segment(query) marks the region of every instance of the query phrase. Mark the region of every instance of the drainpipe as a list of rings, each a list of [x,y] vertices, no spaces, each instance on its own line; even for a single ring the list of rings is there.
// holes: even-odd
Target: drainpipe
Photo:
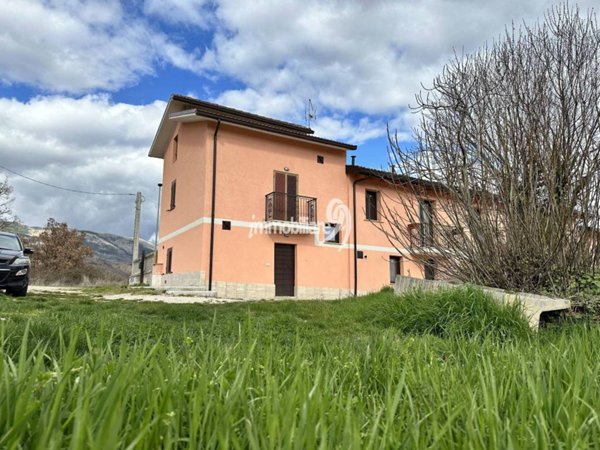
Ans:
[[[368,179],[368,177],[364,177],[354,181],[352,186],[353,192],[353,223],[354,261],[354,297],[357,297],[357,292],[358,276],[357,269],[358,271],[357,256],[357,228],[356,197],[356,185],[361,182]],[[354,166],[354,159],[352,162]]]
[[[214,248],[214,233],[215,211],[216,183],[217,154],[217,135],[220,127],[221,121],[218,119],[213,138],[213,157],[212,180],[212,194],[211,217],[210,240],[209,263],[209,271],[208,290],[212,292]]]

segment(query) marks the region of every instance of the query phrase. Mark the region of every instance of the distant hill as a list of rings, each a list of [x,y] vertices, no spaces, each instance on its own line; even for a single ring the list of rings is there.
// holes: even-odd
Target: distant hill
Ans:
[[[85,244],[93,249],[93,255],[91,264],[115,279],[126,281],[130,273],[133,243],[133,237],[125,237],[108,233],[102,233],[84,230],[76,230],[82,232],[85,236]],[[13,228],[13,231],[30,240],[35,240],[45,228],[40,227],[31,227],[19,225]],[[140,239],[139,251],[141,256],[142,251],[151,252],[154,248],[154,244],[150,242]]]

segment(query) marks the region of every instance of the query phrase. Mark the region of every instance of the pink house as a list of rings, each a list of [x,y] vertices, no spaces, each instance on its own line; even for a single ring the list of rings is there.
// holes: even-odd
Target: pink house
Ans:
[[[317,137],[310,128],[264,117],[183,96],[175,95],[170,98],[148,156],[163,159],[163,179],[157,259],[153,271],[152,283],[154,287],[173,288],[182,286],[215,291],[219,297],[255,299],[281,297],[312,298],[340,298],[377,290],[390,285],[398,274],[420,278],[435,278],[435,263],[429,259],[410,261],[404,248],[395,249],[376,225],[382,225],[379,209],[382,196],[398,194],[384,181],[386,173],[346,163],[347,153],[355,150],[356,146]]]

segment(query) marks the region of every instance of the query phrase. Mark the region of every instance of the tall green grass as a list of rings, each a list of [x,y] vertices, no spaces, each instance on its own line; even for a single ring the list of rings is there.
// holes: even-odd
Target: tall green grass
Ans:
[[[522,328],[523,320],[517,311],[498,309],[479,298],[480,293],[466,289],[455,298],[417,295],[399,300],[391,291],[339,302],[273,302],[221,305],[169,305],[120,302],[94,302],[84,295],[31,296],[24,299],[0,298],[0,448],[48,449],[265,448],[346,448],[469,448],[473,449],[594,448],[600,440],[600,327],[583,323],[543,329],[536,335]]]
[[[383,304],[376,305],[373,309],[373,317],[379,324],[394,328],[403,333],[430,334],[442,337],[464,336],[469,337],[491,337],[501,339],[530,336],[530,329],[519,304],[510,305],[497,303],[480,289],[468,286],[464,287],[434,291],[413,290],[398,296],[391,297]]]
[[[600,396],[600,329],[585,325],[575,326],[564,332],[549,331],[531,339],[500,342],[488,335],[475,340],[460,335],[448,337],[402,335],[390,328],[366,340],[336,339],[308,345],[300,334],[286,342],[270,334],[258,334],[251,318],[241,322],[234,339],[223,340],[213,332],[167,334],[163,337],[129,339],[126,333],[101,332],[91,336],[83,330],[55,331],[55,344],[31,343],[32,329],[0,331],[0,448],[26,449],[83,448],[112,449],[201,448],[300,449],[323,448],[360,449],[387,448],[540,448],[592,448],[600,442],[599,402]]]

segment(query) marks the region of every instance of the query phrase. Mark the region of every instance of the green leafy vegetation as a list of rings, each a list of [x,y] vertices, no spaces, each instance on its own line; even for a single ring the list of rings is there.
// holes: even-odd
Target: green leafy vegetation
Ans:
[[[21,300],[0,295],[0,448],[256,448],[358,448],[590,448],[600,441],[600,328],[588,323],[570,323],[525,334],[506,319],[494,319],[500,334],[464,318],[468,302],[481,302],[480,293],[469,289],[448,294],[461,304],[454,308],[433,297],[423,302],[429,312],[421,318],[439,314],[438,323],[447,323],[442,332],[432,326],[407,328],[401,316],[403,301],[416,303],[419,297],[398,299],[389,291],[360,298],[341,301],[258,302],[221,305],[182,305],[92,300],[88,294],[34,295]],[[486,306],[472,306],[478,319],[499,314]],[[472,332],[464,333],[458,324],[467,325]]]
[[[381,324],[395,328],[404,333],[431,334],[442,337],[449,337],[453,336],[511,338],[517,336],[526,336],[530,334],[530,329],[522,313],[520,305],[500,305],[482,291],[473,287],[466,287],[447,290],[425,292],[416,290],[397,297],[391,296],[388,301],[376,309],[374,315]]]
[[[600,274],[587,274],[572,282],[569,293],[574,307],[578,310],[586,314],[593,316],[596,320],[600,320]]]

